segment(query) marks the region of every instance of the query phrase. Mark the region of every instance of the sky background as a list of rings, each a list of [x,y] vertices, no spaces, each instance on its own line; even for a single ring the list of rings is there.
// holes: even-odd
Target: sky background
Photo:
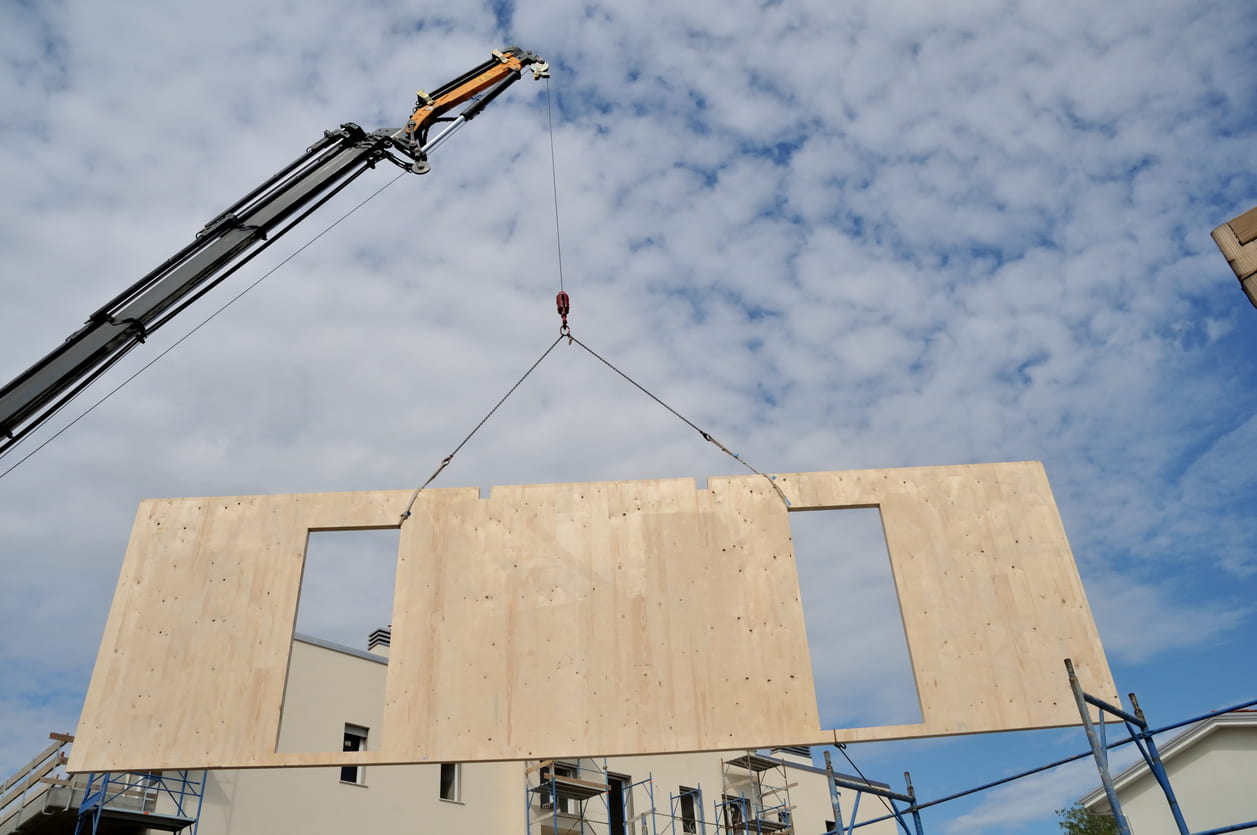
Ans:
[[[947,2],[538,2],[180,3],[9,2],[0,5],[0,381],[10,379],[53,348],[96,308],[191,239],[204,223],[339,123],[400,127],[419,87],[433,88],[515,42],[551,61],[552,82],[521,81],[435,154],[431,174],[397,181],[0,483],[0,773],[11,771],[76,722],[138,501],[150,498],[416,487],[556,335],[555,183],[573,332],[761,470],[783,472],[1041,459],[1045,463],[1120,691],[1135,691],[1155,725],[1257,697],[1253,642],[1257,561],[1251,514],[1257,503],[1257,318],[1208,232],[1257,203],[1253,161],[1257,6],[1247,2]],[[441,475],[437,487],[738,474],[741,467],[575,347],[555,353]],[[833,517],[800,537],[800,563],[824,594],[810,611],[824,714],[846,722],[886,721],[917,709],[875,518],[863,512]],[[850,747],[866,775],[898,785],[908,769],[922,798],[937,797],[1086,749],[1080,729]],[[1055,833],[1053,812],[1098,784],[1087,763],[925,812],[927,832]],[[129,357],[65,416],[73,417],[395,174],[385,167],[367,177]],[[64,423],[64,419],[0,462],[1,473]],[[335,560],[346,578],[356,570],[352,552]]]

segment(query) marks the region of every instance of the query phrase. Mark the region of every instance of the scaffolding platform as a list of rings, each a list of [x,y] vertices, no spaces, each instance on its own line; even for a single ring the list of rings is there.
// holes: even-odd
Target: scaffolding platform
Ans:
[[[739,767],[752,772],[758,773],[782,767],[782,760],[753,752],[749,752],[740,756],[725,761],[725,765]]]
[[[102,835],[112,830],[129,830],[144,829],[171,832],[189,831],[191,835],[195,835],[204,791],[206,772],[177,771],[172,773],[156,772],[134,772],[91,774],[79,809],[75,835]]]
[[[601,784],[573,777],[555,774],[551,775],[543,773],[540,785],[537,790],[543,792],[549,792],[557,799],[574,799],[580,801],[585,801],[609,791],[605,783]]]
[[[716,817],[726,835],[794,835],[793,806],[790,801],[789,789],[797,784],[789,782],[785,760],[749,749],[744,753],[723,761],[723,797],[715,806]]]

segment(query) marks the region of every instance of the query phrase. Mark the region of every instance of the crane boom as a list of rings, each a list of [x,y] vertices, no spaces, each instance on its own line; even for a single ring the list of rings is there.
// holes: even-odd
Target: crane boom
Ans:
[[[493,53],[491,59],[428,94],[420,90],[416,106],[403,128],[368,131],[350,122],[328,131],[296,159],[206,224],[187,245],[98,309],[62,344],[0,389],[0,456],[5,453],[145,339],[248,262],[378,162],[387,161],[419,175],[429,170],[428,155],[529,69],[538,80],[548,75],[548,65],[534,54],[513,46]],[[470,104],[455,118],[446,113],[469,100]],[[444,126],[434,137],[428,134],[438,123]]]

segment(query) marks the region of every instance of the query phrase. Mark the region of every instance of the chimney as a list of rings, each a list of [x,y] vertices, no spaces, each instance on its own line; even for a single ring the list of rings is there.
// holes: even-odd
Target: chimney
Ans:
[[[368,651],[375,654],[388,658],[389,652],[391,637],[391,624],[387,627],[379,628],[375,630],[369,635],[368,642]]]

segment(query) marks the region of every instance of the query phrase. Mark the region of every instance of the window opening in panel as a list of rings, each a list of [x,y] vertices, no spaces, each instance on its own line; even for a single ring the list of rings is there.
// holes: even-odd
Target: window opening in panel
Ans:
[[[923,718],[879,508],[871,507],[796,511],[789,514],[821,726],[826,729],[921,723]]]
[[[400,533],[398,528],[337,531],[312,531],[308,534],[286,674],[276,749],[277,753],[331,753],[367,749],[344,747],[360,742],[336,737],[340,726],[326,722],[328,716],[347,719],[357,728],[382,727],[395,579]],[[381,739],[372,740],[378,749]]]

